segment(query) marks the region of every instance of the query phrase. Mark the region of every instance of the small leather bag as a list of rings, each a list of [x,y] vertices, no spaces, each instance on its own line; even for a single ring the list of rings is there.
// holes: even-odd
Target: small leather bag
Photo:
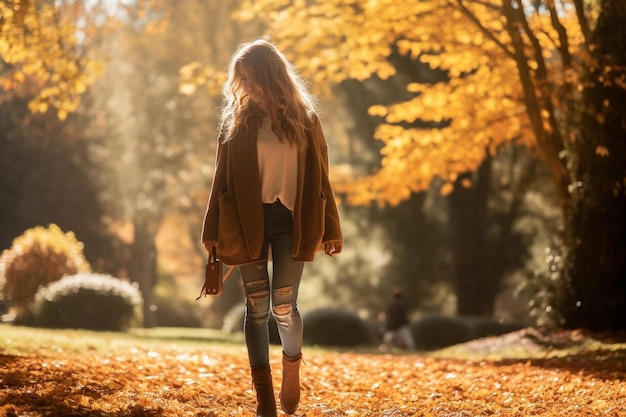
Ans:
[[[223,288],[223,284],[226,280],[234,268],[231,266],[226,275],[222,277],[222,269],[223,271],[222,262],[217,257],[216,249],[214,246],[210,254],[205,269],[205,281],[200,294],[196,299],[196,301],[205,296],[210,295],[217,296],[221,295]]]

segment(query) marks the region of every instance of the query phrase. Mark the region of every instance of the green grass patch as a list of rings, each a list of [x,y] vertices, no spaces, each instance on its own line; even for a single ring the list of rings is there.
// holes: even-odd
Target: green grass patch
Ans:
[[[243,333],[229,334],[216,329],[163,327],[148,329],[139,328],[124,332],[107,332],[76,329],[48,329],[0,324],[0,354],[11,355],[88,355],[94,353],[113,354],[135,348],[156,349],[173,345],[194,349],[218,345],[226,351],[239,352],[246,351]],[[626,341],[575,332],[548,334],[531,329],[526,329],[501,336],[480,339],[434,351],[422,352],[388,351],[383,353],[375,347],[345,348],[333,348],[313,346],[304,346],[308,353],[340,353],[414,355],[467,360],[484,360],[554,358],[597,352],[604,354],[610,351],[626,358]],[[279,351],[281,346],[272,345],[271,349]]]
[[[240,348],[243,343],[243,335],[231,335],[214,329],[180,328],[133,329],[128,332],[103,332],[78,329],[48,329],[0,324],[0,353],[8,355],[19,355],[40,354],[47,351],[52,353],[59,352],[66,354],[114,353],[118,351],[126,351],[130,348],[140,345],[148,348],[174,344],[179,345],[189,345],[200,347],[210,344],[221,344],[225,349],[234,348]]]

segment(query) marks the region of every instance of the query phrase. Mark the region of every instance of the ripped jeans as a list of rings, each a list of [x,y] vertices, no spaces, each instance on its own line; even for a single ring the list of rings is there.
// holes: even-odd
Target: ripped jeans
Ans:
[[[288,357],[294,357],[301,353],[303,332],[302,320],[297,307],[297,297],[304,266],[303,262],[296,261],[291,257],[293,220],[292,212],[279,201],[269,204],[264,204],[265,237],[261,257],[265,260],[239,266],[245,290],[246,300],[246,309],[244,331],[250,365],[255,366],[269,363],[269,335],[268,324],[271,301],[272,311],[277,323],[283,351]],[[271,248],[272,264],[272,277],[270,282],[267,257],[269,248]]]

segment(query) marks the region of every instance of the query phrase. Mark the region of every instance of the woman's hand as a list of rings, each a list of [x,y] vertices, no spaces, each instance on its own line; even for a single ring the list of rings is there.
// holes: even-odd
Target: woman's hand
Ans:
[[[331,257],[335,256],[341,253],[343,244],[341,241],[330,241],[325,243],[324,242],[323,247],[325,254]]]

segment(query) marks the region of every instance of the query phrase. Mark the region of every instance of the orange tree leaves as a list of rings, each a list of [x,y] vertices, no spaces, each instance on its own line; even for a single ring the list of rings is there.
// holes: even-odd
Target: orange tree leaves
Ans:
[[[29,102],[29,109],[34,112],[45,112],[50,108],[55,109],[59,118],[63,120],[71,112],[75,111],[79,104],[81,95],[103,69],[102,64],[87,57],[85,53],[85,45],[98,29],[87,17],[87,12],[81,2],[64,3],[60,2],[45,2],[33,0],[13,0],[0,4],[0,88],[6,92],[15,92],[24,89],[34,98]],[[90,13],[94,14],[98,11],[93,7]]]
[[[382,119],[374,136],[384,143],[380,169],[371,176],[359,179],[349,174],[338,183],[339,190],[347,192],[352,204],[366,204],[371,201],[396,204],[414,192],[424,190],[436,177],[444,181],[443,192],[448,192],[459,173],[476,170],[487,153],[496,153],[501,146],[514,142],[535,146],[547,161],[557,182],[562,182],[566,174],[561,160],[564,147],[559,130],[565,120],[565,112],[556,110],[565,90],[570,100],[576,90],[582,63],[587,56],[584,52],[584,25],[578,24],[573,0],[562,1],[558,10],[551,0],[535,9],[530,1],[474,0],[437,0],[398,2],[386,0],[369,1],[355,0],[347,2],[338,0],[281,2],[262,0],[246,2],[236,16],[240,19],[263,19],[268,28],[267,32],[290,56],[298,68],[322,90],[319,84],[340,82],[347,79],[363,80],[373,76],[385,78],[402,75],[413,98],[387,107],[375,106],[369,113]],[[406,74],[399,74],[389,58],[394,50],[446,73],[449,80],[434,84],[417,84]],[[407,127],[416,120],[439,123],[436,129],[422,129]],[[507,16],[502,12],[512,3]],[[520,81],[525,77],[530,81],[526,84]]]
[[[53,108],[62,121],[79,107],[81,95],[105,70],[104,58],[96,59],[92,48],[100,40],[100,36],[118,28],[122,16],[134,17],[138,24],[144,24],[146,33],[165,23],[165,19],[151,20],[144,17],[148,9],[164,9],[161,0],[139,0],[128,5],[106,1],[102,2],[96,0],[88,2],[76,1],[10,0],[0,3],[0,90],[5,93],[33,97],[28,104],[32,112],[44,112]]]

